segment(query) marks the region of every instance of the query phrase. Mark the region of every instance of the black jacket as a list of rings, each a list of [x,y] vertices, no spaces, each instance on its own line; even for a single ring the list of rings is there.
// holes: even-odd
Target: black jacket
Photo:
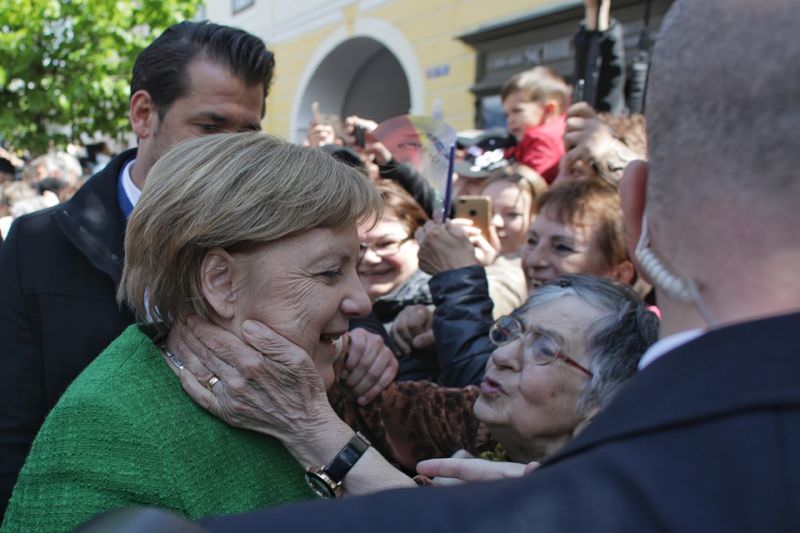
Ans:
[[[334,502],[290,505],[273,510],[206,520],[205,525],[210,531],[289,531],[321,533],[370,531],[393,532],[577,532],[758,532],[785,533],[800,531],[800,347],[800,313],[720,328],[680,347],[657,360],[634,377],[603,412],[562,451],[529,476],[509,481],[473,484],[454,488],[415,488]]]
[[[117,305],[115,295],[122,271],[125,219],[118,203],[117,190],[118,175],[124,163],[135,157],[135,150],[130,150],[113,159],[106,168],[95,175],[66,203],[21,217],[14,222],[5,243],[0,248],[0,374],[4,383],[0,387],[0,513],[4,511],[16,478],[41,423],[69,384],[134,318],[130,312]]]

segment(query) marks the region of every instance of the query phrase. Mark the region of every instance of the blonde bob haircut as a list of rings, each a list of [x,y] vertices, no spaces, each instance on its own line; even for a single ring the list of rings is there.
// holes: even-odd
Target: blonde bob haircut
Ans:
[[[128,301],[140,318],[147,316],[167,328],[193,314],[208,318],[210,309],[201,295],[201,265],[207,253],[215,247],[238,253],[316,228],[337,228],[357,224],[364,219],[379,215],[382,205],[381,197],[365,176],[336,160],[322,150],[294,145],[264,134],[250,132],[204,136],[179,144],[158,160],[149,172],[143,192],[128,222],[125,240],[125,264],[117,297],[119,302]]]

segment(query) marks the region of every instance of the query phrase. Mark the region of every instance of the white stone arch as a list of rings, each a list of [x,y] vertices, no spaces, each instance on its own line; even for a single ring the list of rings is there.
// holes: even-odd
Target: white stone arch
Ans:
[[[310,82],[328,56],[340,46],[356,38],[363,37],[376,41],[392,54],[404,72],[408,84],[409,100],[409,112],[413,114],[424,114],[425,99],[424,92],[423,72],[413,48],[403,34],[391,24],[383,20],[375,18],[357,18],[354,24],[352,33],[348,33],[346,27],[342,26],[334,30],[316,47],[300,77],[292,104],[289,138],[299,142],[298,136],[308,123],[310,114],[307,108],[307,94]]]

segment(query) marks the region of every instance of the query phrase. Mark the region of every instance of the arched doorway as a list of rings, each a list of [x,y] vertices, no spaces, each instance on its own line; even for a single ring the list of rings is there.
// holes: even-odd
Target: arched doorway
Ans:
[[[317,101],[323,114],[337,114],[344,118],[350,115],[357,115],[373,119],[378,122],[390,117],[408,113],[412,107],[408,77],[398,58],[381,42],[370,37],[358,36],[342,41],[322,59],[308,80],[297,108],[295,138],[296,142],[303,139],[312,117],[311,104]]]

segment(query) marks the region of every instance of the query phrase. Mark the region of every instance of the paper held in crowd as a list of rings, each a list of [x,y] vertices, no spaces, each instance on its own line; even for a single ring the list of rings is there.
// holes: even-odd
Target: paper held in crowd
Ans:
[[[450,149],[456,143],[457,132],[445,122],[428,116],[408,115],[400,115],[381,122],[371,134],[387,147],[396,161],[409,164],[416,168],[440,194],[440,198],[444,197],[448,172]]]

